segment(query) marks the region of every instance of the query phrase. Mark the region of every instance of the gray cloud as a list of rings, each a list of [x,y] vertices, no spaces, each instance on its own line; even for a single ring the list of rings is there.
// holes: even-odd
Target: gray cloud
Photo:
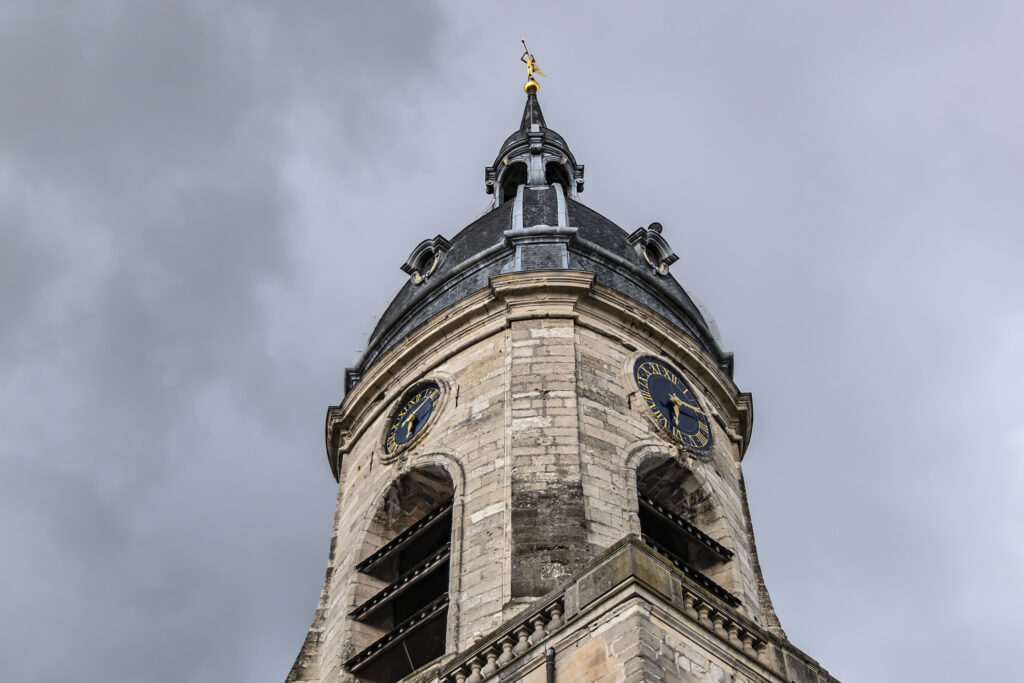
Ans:
[[[403,279],[397,267],[422,237],[453,234],[485,206],[480,171],[518,120],[522,99],[516,45],[525,36],[549,77],[541,86],[545,115],[587,166],[586,202],[627,228],[660,219],[681,260],[672,270],[711,307],[737,360],[737,381],[756,396],[757,426],[746,469],[762,564],[778,611],[792,639],[844,681],[963,680],[1006,675],[1020,596],[1024,432],[1011,379],[1022,375],[1022,169],[1020,8],[1010,2],[963,8],[922,3],[816,7],[791,2],[762,9],[666,5],[545,8],[544,19],[483,6],[223,3],[8,4],[0,13],[0,409],[0,499],[4,628],[0,665],[5,678],[31,680],[282,680],[305,634],[322,581],[335,493],[321,444],[324,408],[340,399],[342,374],[369,323]]]
[[[361,106],[352,95],[373,82],[357,65],[372,58],[399,98],[405,83],[428,66],[434,10],[410,5],[404,22],[373,9],[355,17],[329,2],[288,12],[270,3],[206,8],[199,4],[105,3],[59,10],[26,4],[7,9],[2,19],[0,137],[3,255],[3,448],[3,547],[5,635],[0,651],[4,677],[32,680],[272,680],[282,678],[309,618],[310,593],[286,582],[298,573],[312,589],[322,577],[323,545],[295,543],[302,526],[319,518],[317,541],[328,529],[332,496],[329,477],[305,478],[306,489],[327,493],[320,503],[291,499],[272,484],[290,475],[295,453],[317,464],[323,406],[339,392],[331,374],[299,380],[268,349],[279,291],[300,297],[301,266],[290,246],[298,209],[285,173],[292,153],[296,112],[313,106],[339,118],[323,151],[341,159],[389,133],[386,99]],[[386,24],[408,50],[404,56],[374,37]],[[307,439],[281,438],[299,426]],[[295,569],[304,556],[310,571]]]

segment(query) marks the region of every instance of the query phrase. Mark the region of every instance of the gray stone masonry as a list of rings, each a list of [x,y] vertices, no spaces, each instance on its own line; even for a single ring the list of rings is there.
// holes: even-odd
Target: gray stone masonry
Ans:
[[[633,535],[613,546],[557,590],[535,602],[533,606],[450,659],[408,677],[409,683],[452,683],[472,679],[475,671],[481,680],[545,682],[545,651],[554,649],[555,680],[562,682],[607,682],[646,683],[656,681],[672,682],[755,683],[836,683],[820,665],[783,638],[771,634],[696,585]]]
[[[706,568],[710,577],[742,601],[728,616],[771,648],[788,648],[761,577],[742,482],[741,462],[751,434],[752,404],[713,357],[670,322],[621,293],[596,283],[592,273],[560,269],[509,273],[491,277],[489,287],[450,306],[411,333],[380,357],[327,418],[328,457],[339,484],[338,503],[325,583],[313,625],[288,680],[296,682],[355,681],[342,665],[386,631],[351,619],[349,613],[383,586],[381,581],[354,570],[357,563],[388,541],[375,519],[400,484],[425,471],[454,489],[446,653],[439,661],[442,667],[486,634],[534,608],[542,597],[578,575],[574,590],[584,591],[604,569],[581,571],[630,534],[639,534],[637,482],[671,470],[679,505],[691,508],[703,531],[735,553],[732,559]],[[608,604],[588,629],[601,633],[600,645],[575,642],[558,657],[605,680],[715,680],[715,667],[736,672],[737,680],[788,680],[756,655],[758,677],[729,659],[735,649],[712,649],[706,621],[641,592],[648,586],[671,598],[679,594],[677,575],[659,569],[659,584],[638,581],[633,597]],[[671,441],[647,412],[631,374],[634,361],[643,354],[660,357],[680,371],[709,415],[714,447],[706,454],[691,453]],[[409,388],[428,380],[441,386],[441,397],[425,428],[403,451],[389,455],[383,450],[386,429]],[[675,662],[672,677],[643,679],[650,667],[668,668],[668,658]],[[642,634],[636,644],[620,640],[626,632]],[[699,661],[689,659],[687,647],[700,649]]]
[[[572,319],[513,320],[509,334],[511,366],[509,372],[511,409],[510,452],[512,462],[511,503],[513,575],[511,589],[513,598],[545,595],[588,561],[585,505],[580,468],[577,399],[575,389],[575,331]]]

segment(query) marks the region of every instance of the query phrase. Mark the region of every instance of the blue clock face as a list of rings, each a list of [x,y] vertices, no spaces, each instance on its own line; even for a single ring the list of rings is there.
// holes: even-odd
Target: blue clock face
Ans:
[[[634,364],[634,377],[643,399],[656,420],[674,439],[696,451],[707,451],[711,445],[711,434],[708,420],[696,397],[679,374],[672,368],[654,357],[642,357]]]
[[[399,411],[393,418],[386,437],[385,448],[386,453],[391,454],[396,452],[415,438],[426,426],[435,408],[440,397],[440,390],[437,384],[432,383],[423,386],[415,393],[409,396]]]

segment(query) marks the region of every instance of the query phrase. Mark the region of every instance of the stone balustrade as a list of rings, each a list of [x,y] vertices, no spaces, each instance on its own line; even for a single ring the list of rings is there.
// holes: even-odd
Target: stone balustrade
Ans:
[[[693,619],[709,628],[718,635],[746,653],[759,659],[763,659],[767,646],[766,640],[750,628],[746,627],[739,621],[731,617],[726,611],[719,609],[703,598],[695,591],[689,590],[684,584],[682,592],[683,611]]]
[[[468,650],[460,655],[456,661],[449,664],[437,679],[443,683],[479,683],[515,660],[520,660],[527,653],[564,625],[564,597],[560,595],[545,601],[539,609],[527,610],[507,626],[486,638],[482,638]]]
[[[628,644],[639,639],[636,629],[652,627],[649,615],[639,621],[615,623],[614,613],[627,604],[647,605],[640,610],[660,610],[661,619],[690,620],[690,628],[677,621],[676,632],[698,638],[712,637],[733,651],[722,661],[744,662],[745,671],[759,680],[799,680],[808,683],[836,683],[834,679],[815,662],[784,639],[770,633],[637,537],[629,536],[607,550],[603,556],[556,591],[542,598],[498,630],[476,640],[470,647],[415,680],[437,683],[479,683],[486,680],[517,680],[543,668],[546,648],[554,648],[557,673],[566,680],[582,680],[596,672],[585,667],[614,654],[620,642]],[[604,639],[596,652],[588,650],[580,644],[595,638]],[[679,646],[679,641],[663,642],[660,649],[666,653]],[[648,680],[644,669],[621,680]],[[607,667],[623,666],[608,659]],[[596,635],[605,626],[609,630],[603,635]]]

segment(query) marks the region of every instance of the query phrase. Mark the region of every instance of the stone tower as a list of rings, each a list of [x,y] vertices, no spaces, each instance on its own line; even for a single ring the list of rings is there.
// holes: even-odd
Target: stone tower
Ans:
[[[327,412],[326,437],[329,466],[339,485],[327,574],[315,618],[287,681],[769,681],[833,681],[826,671],[787,640],[774,611],[759,568],[741,467],[752,429],[752,401],[732,380],[732,355],[721,350],[713,325],[669,271],[678,258],[658,223],[628,233],[580,202],[585,173],[562,137],[546,125],[531,77],[521,124],[504,142],[484,177],[493,208],[448,240],[440,234],[417,245],[402,268],[410,277],[381,318],[358,365],[346,371],[346,398]]]

